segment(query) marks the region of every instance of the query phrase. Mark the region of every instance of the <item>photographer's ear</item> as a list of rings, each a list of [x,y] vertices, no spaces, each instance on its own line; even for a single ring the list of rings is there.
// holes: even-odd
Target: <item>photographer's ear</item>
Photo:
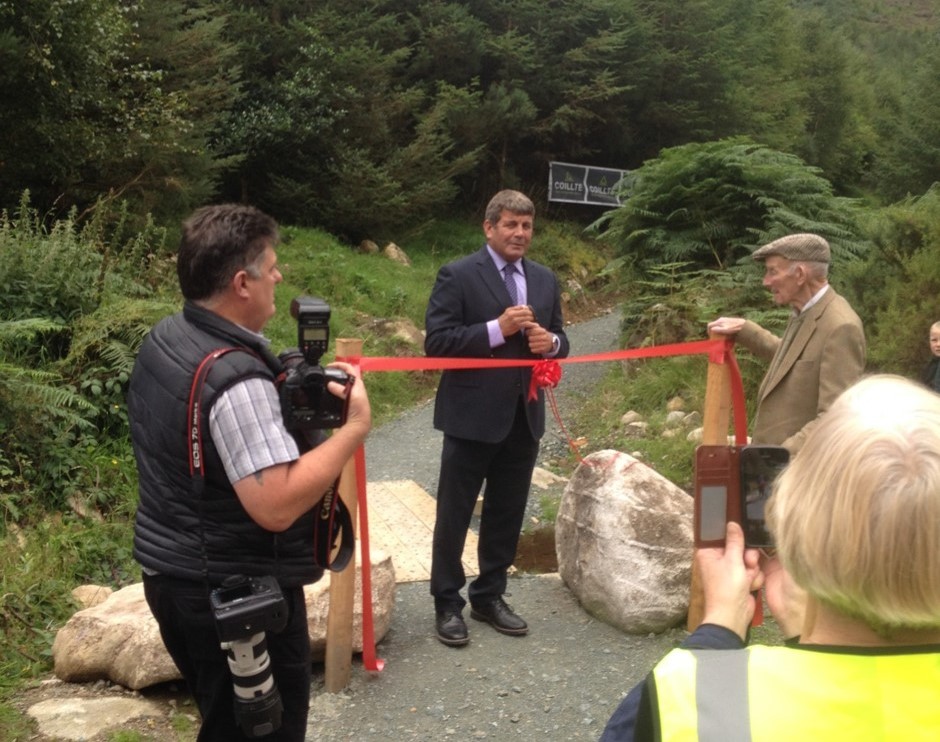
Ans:
[[[242,298],[246,298],[250,295],[249,280],[251,277],[246,269],[240,269],[232,278],[230,284],[236,296]]]

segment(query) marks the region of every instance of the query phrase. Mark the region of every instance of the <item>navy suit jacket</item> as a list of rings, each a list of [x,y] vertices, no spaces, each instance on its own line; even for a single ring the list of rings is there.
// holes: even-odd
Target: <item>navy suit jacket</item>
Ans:
[[[448,264],[440,269],[427,306],[425,352],[431,357],[457,357],[534,359],[542,358],[529,352],[526,340],[521,332],[509,337],[504,345],[490,349],[486,323],[499,317],[511,303],[502,278],[485,246],[477,252]],[[531,373],[530,368],[443,370],[435,402],[434,426],[448,435],[481,442],[496,443],[506,438],[512,426],[520,395],[527,396]],[[554,273],[544,266],[524,258],[522,262],[526,280],[527,302],[534,310],[538,323],[559,337],[560,345],[556,358],[568,356],[569,342],[564,331],[559,285]],[[534,439],[540,439],[545,429],[544,392],[539,390],[538,399],[525,405],[529,425]]]

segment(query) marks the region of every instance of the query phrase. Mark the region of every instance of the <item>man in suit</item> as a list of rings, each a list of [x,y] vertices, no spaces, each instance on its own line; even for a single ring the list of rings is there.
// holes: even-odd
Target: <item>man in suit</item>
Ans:
[[[472,617],[511,637],[527,634],[528,624],[504,602],[508,570],[515,557],[534,465],[545,426],[544,395],[540,389],[536,401],[527,401],[532,367],[493,368],[443,371],[435,401],[434,426],[444,432],[433,543],[430,590],[435,604],[437,638],[448,646],[466,645],[470,637],[461,613],[467,602],[460,594],[466,580],[461,558],[476,499],[485,480],[478,546],[479,576],[467,587]],[[519,191],[503,190],[490,199],[483,224],[486,243],[478,252],[441,267],[427,307],[425,352],[432,357],[513,359],[559,358],[568,355],[569,343],[564,332],[558,281],[550,269],[525,258],[533,236],[534,204]]]
[[[865,362],[866,344],[862,322],[847,301],[836,293],[828,283],[830,248],[828,242],[818,235],[802,233],[785,236],[759,248],[752,256],[765,264],[763,285],[771,291],[776,305],[790,305],[793,311],[783,337],[778,337],[748,319],[721,317],[708,324],[708,331],[737,337],[738,342],[759,357],[771,362],[759,389],[758,406],[752,437],[753,443],[783,445],[793,456],[799,451],[817,419],[839,395],[862,375]]]

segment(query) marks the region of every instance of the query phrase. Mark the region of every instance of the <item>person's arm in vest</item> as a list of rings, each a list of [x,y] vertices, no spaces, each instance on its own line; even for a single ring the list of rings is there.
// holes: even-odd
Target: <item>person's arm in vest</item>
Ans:
[[[752,593],[762,585],[763,577],[759,567],[759,552],[754,549],[746,549],[743,532],[739,524],[730,521],[726,527],[725,547],[697,549],[695,558],[701,574],[705,597],[705,608],[702,625],[682,643],[684,648],[738,649],[745,645],[750,624],[756,608],[756,599]],[[631,742],[635,740],[653,739],[656,702],[655,687],[651,676],[645,682],[634,688],[615,713],[605,730],[602,742]]]

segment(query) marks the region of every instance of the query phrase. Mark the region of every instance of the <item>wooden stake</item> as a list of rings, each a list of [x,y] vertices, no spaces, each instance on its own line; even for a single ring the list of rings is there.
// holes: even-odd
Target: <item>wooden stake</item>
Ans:
[[[340,572],[330,572],[329,607],[327,622],[327,633],[325,659],[325,690],[334,693],[340,692],[348,686],[351,675],[353,638],[354,599],[356,570],[356,556],[358,549],[354,549],[353,554],[347,566]],[[354,456],[345,463],[340,477],[339,496],[348,508],[354,527],[358,524],[357,516],[358,486]],[[355,361],[362,356],[363,341],[358,339],[344,339],[338,338],[336,342],[336,359]]]
[[[731,379],[730,370],[727,364],[713,362],[709,359],[707,373],[705,401],[703,416],[703,432],[702,443],[706,445],[722,445],[727,443],[731,406]],[[701,624],[704,613],[704,594],[700,575],[693,559],[690,589],[690,599],[687,620],[687,629],[691,632]],[[726,336],[709,332],[709,340],[723,340]]]

